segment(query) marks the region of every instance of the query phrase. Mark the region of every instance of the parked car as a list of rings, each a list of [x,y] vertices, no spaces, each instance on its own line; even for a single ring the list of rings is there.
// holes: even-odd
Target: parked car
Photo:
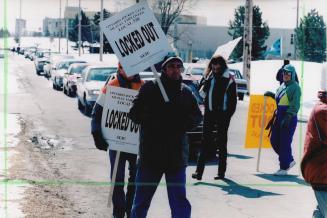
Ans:
[[[52,71],[56,70],[56,66],[61,60],[68,59],[74,59],[74,56],[70,55],[56,54],[50,56],[50,63],[48,65],[50,66],[46,66],[44,69],[45,75],[47,78],[51,78]]]
[[[199,83],[203,77],[205,69],[207,65],[204,63],[186,63],[185,65],[184,63],[185,69],[183,73],[185,75],[194,77]],[[247,83],[246,79],[243,78],[239,70],[231,68],[229,68],[229,69],[233,75],[234,74],[237,87],[237,92],[239,101],[244,99],[244,95],[248,93],[247,84]]]
[[[78,79],[77,84],[77,91],[78,107],[80,110],[84,109],[84,114],[89,115],[91,111],[100,92],[100,90],[104,85],[109,76],[117,71],[117,67],[107,66],[87,66],[82,72],[81,78]]]
[[[30,59],[32,61],[34,60],[34,56],[37,51],[37,47],[29,47],[28,49],[27,47],[24,53],[25,58]]]
[[[35,63],[36,73],[38,75],[40,75],[41,72],[44,72],[44,67],[45,65],[50,63],[48,59],[49,58],[37,58],[37,60],[33,63]]]
[[[244,95],[247,94],[248,94],[247,81],[248,80],[244,79],[239,70],[235,69],[230,69],[230,71],[234,74],[237,87],[237,92],[239,100],[243,101],[242,100],[244,99]]]
[[[53,88],[60,91],[63,86],[63,78],[68,69],[71,64],[76,63],[86,63],[86,61],[84,61],[73,59],[64,59],[66,60],[62,60],[57,63],[55,68],[52,72],[51,74],[51,78],[53,83]]]
[[[75,63],[71,64],[67,71],[68,72],[64,74],[63,81],[63,93],[69,96],[74,96],[76,95],[77,85],[77,79],[81,77],[82,72],[86,67],[90,65],[91,64],[85,63]]]
[[[206,63],[185,63],[184,65],[185,69],[183,73],[183,74],[187,75],[191,75],[196,78],[199,83],[202,78],[203,78],[205,69],[206,69]]]

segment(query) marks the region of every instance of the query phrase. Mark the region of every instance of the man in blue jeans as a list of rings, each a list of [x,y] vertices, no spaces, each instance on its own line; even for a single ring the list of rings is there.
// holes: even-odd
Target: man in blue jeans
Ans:
[[[171,210],[172,217],[177,218],[189,218],[191,215],[191,206],[186,197],[186,168],[188,160],[188,144],[186,136],[186,131],[195,127],[200,123],[202,116],[195,98],[190,89],[182,83],[181,71],[183,72],[183,63],[181,59],[175,56],[167,56],[162,63],[162,73],[160,78],[168,96],[170,102],[165,102],[158,86],[157,82],[149,82],[144,84],[141,88],[139,93],[134,100],[129,115],[134,122],[141,124],[140,137],[140,144],[138,168],[135,182],[136,184],[136,191],[132,209],[132,218],[142,218],[146,217],[152,198],[161,179],[164,173],[166,179],[169,202]]]

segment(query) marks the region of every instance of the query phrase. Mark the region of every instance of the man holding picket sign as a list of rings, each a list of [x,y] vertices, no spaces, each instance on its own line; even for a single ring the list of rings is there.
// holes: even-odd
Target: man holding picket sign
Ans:
[[[138,74],[133,76],[128,77],[125,72],[120,63],[119,62],[117,73],[114,79],[110,80],[101,90],[101,94],[97,100],[92,112],[92,132],[94,139],[95,144],[99,150],[106,150],[109,148],[109,157],[111,170],[110,171],[110,177],[115,184],[113,191],[112,199],[113,205],[113,217],[118,218],[125,218],[125,212],[128,218],[129,218],[132,206],[135,190],[135,185],[134,185],[136,173],[136,165],[137,155],[130,153],[122,152],[110,149],[102,134],[101,124],[103,119],[106,119],[106,116],[103,116],[103,107],[106,100],[105,96],[108,91],[113,87],[119,87],[136,90],[139,90],[141,86],[144,82],[140,78]],[[124,192],[124,187],[125,167],[127,161],[129,165],[129,176],[127,189],[126,196]],[[113,170],[115,166],[116,170]]]
[[[141,124],[140,137],[140,154],[136,179],[136,190],[132,213],[132,217],[146,217],[152,198],[161,179],[164,173],[166,179],[169,202],[171,210],[172,217],[187,218],[191,217],[191,206],[186,197],[186,168],[188,160],[188,143],[186,135],[186,131],[195,127],[200,123],[202,116],[195,98],[190,89],[182,83],[183,62],[179,57],[173,56],[167,56],[162,64],[162,73],[160,78],[169,98],[169,102],[165,102],[161,95],[157,82],[150,82],[146,83],[141,87],[140,91],[134,100],[129,116],[135,123]]]
[[[177,57],[166,57],[172,50],[166,37],[146,1],[144,1],[128,8],[100,23],[104,33],[128,76],[134,75],[149,67],[153,70],[157,82],[149,82],[143,85],[135,100],[129,115],[133,122],[141,125],[139,150],[140,160],[137,171],[136,192],[132,212],[132,217],[146,217],[152,198],[163,173],[166,177],[169,201],[172,212],[172,217],[190,217],[192,207],[186,198],[186,190],[185,186],[186,178],[185,172],[188,158],[188,147],[186,135],[187,130],[197,125],[201,120],[202,116],[195,98],[189,88],[182,84],[181,74],[184,68],[182,60]],[[154,65],[162,61],[162,74],[160,79]]]

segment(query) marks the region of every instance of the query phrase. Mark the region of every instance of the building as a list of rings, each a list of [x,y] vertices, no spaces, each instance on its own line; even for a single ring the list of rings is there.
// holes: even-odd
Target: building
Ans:
[[[174,46],[184,60],[189,61],[191,55],[192,57],[205,58],[211,58],[217,47],[226,43],[232,39],[232,37],[228,35],[228,26],[209,26],[201,25],[179,24],[175,24],[174,37],[175,39]],[[282,57],[279,59],[294,59],[294,29],[270,28],[270,37],[264,42],[268,49],[272,45],[274,41],[281,37],[282,39]]]
[[[73,7],[67,6],[69,7],[65,7],[64,16],[68,23],[68,29],[70,29],[74,28],[73,25],[73,21],[78,15],[79,11],[79,7]],[[92,11],[86,11],[82,10],[89,19],[91,22],[94,18],[94,15],[98,12]]]
[[[16,19],[15,26],[15,37],[18,38],[19,38],[25,34],[26,28],[26,20],[24,19]]]
[[[54,37],[65,36],[65,19],[53,18],[49,18],[47,17],[43,19],[43,32],[44,36],[52,36]]]

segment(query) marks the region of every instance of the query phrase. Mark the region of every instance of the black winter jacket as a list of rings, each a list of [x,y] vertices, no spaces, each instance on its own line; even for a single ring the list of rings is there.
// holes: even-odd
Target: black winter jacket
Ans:
[[[233,75],[231,75],[228,69],[227,69],[220,78],[217,78],[214,84],[212,96],[212,108],[214,112],[225,112],[231,117],[234,113],[236,109],[237,101],[237,96],[236,83],[234,79]],[[203,85],[203,89],[202,89],[205,94],[205,112],[209,111],[209,96],[210,88],[212,81],[214,78],[212,74],[212,72],[208,79],[205,80],[201,82]]]
[[[165,102],[163,98],[157,83],[152,81],[144,84],[135,99],[129,113],[130,118],[135,122],[141,124],[140,138],[139,165],[149,167],[156,169],[164,170],[177,169],[186,166],[188,161],[188,143],[186,134],[186,130],[190,130],[197,126],[202,120],[202,115],[199,109],[197,102],[190,89],[179,81],[173,81],[167,78],[165,74],[161,74],[161,80],[169,98],[169,102]]]

